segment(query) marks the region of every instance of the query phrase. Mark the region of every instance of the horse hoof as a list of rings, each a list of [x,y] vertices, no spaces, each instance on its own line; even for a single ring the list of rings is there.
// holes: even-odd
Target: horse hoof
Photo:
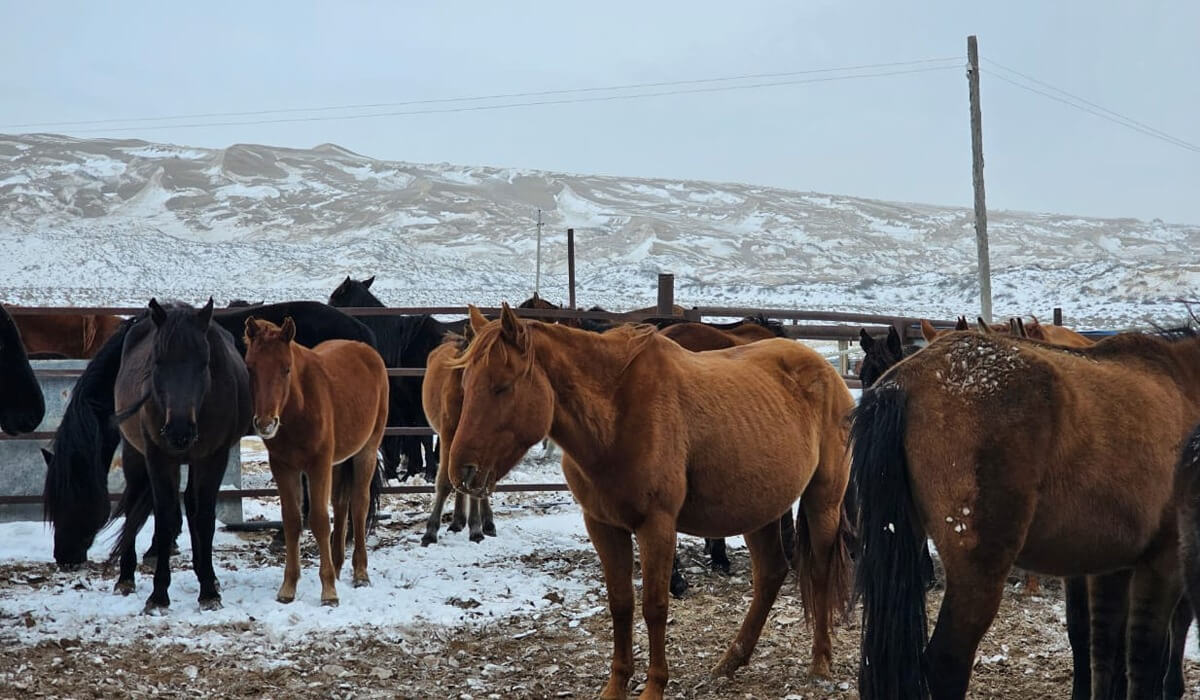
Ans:
[[[169,604],[160,603],[150,600],[145,605],[143,611],[143,615],[154,616],[165,616],[167,613],[169,608]]]
[[[460,532],[464,528],[464,524],[461,524],[452,522],[447,528],[449,532]]]
[[[477,543],[484,541],[485,538],[482,532],[472,532],[469,537],[470,541]]]
[[[135,583],[132,581],[118,581],[114,587],[114,593],[118,593],[123,596],[127,596],[131,594],[135,591]]]
[[[731,564],[727,559],[723,560],[718,560],[714,559],[711,563],[711,568],[728,576],[731,572]]]
[[[371,583],[369,577],[364,576],[362,577],[355,577],[353,581],[353,587],[357,588],[366,587],[370,587]]]
[[[213,611],[222,609],[223,607],[220,597],[215,597],[213,598],[204,599],[199,601],[199,606],[202,611]]]
[[[683,597],[689,587],[688,581],[681,577],[673,577],[669,585],[669,589],[672,596],[678,599]]]
[[[277,602],[284,604],[288,604],[292,603],[295,599],[295,595],[288,595],[279,594],[277,597]]]
[[[485,525],[483,528],[483,535],[491,537],[496,537],[497,533],[495,525],[491,524],[492,525]]]
[[[339,607],[339,598],[331,598],[329,599],[322,599],[322,605],[326,607]]]
[[[809,675],[814,678],[825,680],[831,680],[832,677],[829,660],[818,660],[814,659],[810,666]]]
[[[83,566],[83,562],[68,562],[64,563],[58,563],[57,567],[60,572],[74,572],[80,570]]]
[[[738,669],[746,664],[746,660],[740,652],[740,645],[736,643],[724,654],[721,660],[712,670],[710,675],[714,679],[722,677],[733,678]]]
[[[436,534],[433,535],[427,534],[422,537],[421,542],[421,546],[424,547],[437,542],[437,538]]]

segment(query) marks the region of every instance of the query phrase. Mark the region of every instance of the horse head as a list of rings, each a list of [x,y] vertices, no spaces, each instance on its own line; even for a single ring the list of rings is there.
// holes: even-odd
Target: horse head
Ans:
[[[360,281],[348,277],[336,288],[329,298],[329,305],[337,307],[382,307],[385,305],[369,290],[375,279],[375,275]]]
[[[294,360],[292,346],[296,329],[293,319],[289,316],[284,319],[281,326],[251,316],[245,320],[244,339],[246,346],[245,360],[250,379],[253,404],[253,426],[256,433],[265,440],[275,437],[281,424],[281,414],[289,398]]]
[[[150,316],[156,328],[151,353],[148,399],[152,399],[161,411],[162,424],[159,432],[167,449],[177,452],[184,452],[198,440],[198,414],[211,386],[210,364],[210,348],[207,337],[213,314],[213,302],[212,297],[200,311],[184,304],[165,310],[154,298],[149,301]]]

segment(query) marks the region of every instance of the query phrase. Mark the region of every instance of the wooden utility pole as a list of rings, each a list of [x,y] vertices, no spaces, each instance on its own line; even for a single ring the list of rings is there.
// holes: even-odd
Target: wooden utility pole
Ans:
[[[674,275],[671,273],[660,273],[658,277],[657,314],[665,316],[673,315],[674,311]]]
[[[990,265],[983,170],[984,164],[983,158],[978,55],[976,36],[972,35],[967,39],[968,55],[968,72],[973,165],[974,207],[981,303],[981,314],[987,323],[992,321],[992,306],[990,276]]]
[[[567,248],[568,266],[569,288],[569,303],[568,308],[572,309],[576,309],[576,292],[575,259],[574,232],[573,228],[567,228]]]
[[[535,295],[540,292],[540,276],[541,254],[541,245],[542,217],[542,211],[539,207],[537,210],[537,221],[536,225],[537,233],[536,254]]]

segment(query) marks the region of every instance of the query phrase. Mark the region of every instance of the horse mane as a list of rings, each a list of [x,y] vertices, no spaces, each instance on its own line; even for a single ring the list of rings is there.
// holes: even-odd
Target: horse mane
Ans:
[[[786,337],[784,325],[781,321],[767,318],[764,314],[761,313],[745,317],[741,323],[751,323],[765,328],[772,331],[778,337]]]
[[[502,324],[489,324],[477,332],[464,351],[449,363],[451,369],[463,369],[482,356],[486,367],[492,348],[499,345],[502,359],[507,359],[508,348],[502,337]],[[624,373],[633,362],[659,336],[657,327],[647,324],[636,324],[630,323],[615,327],[601,334],[606,338],[615,338],[629,346],[629,351],[619,371],[618,376]],[[529,356],[529,360],[523,372],[531,372],[534,361],[533,332],[564,332],[573,333],[579,330],[555,324],[549,324],[536,321],[522,321],[526,331],[523,337],[525,346],[518,349]]]

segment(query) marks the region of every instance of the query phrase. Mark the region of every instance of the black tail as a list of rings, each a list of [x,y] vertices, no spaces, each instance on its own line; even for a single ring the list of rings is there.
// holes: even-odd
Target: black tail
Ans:
[[[135,546],[136,538],[142,527],[153,511],[154,504],[151,484],[145,471],[145,463],[139,462],[135,464],[123,464],[126,481],[126,487],[119,502],[113,512],[112,518],[126,517],[124,525],[110,552],[108,563],[112,564],[117,562],[120,556],[127,548],[132,551]],[[143,473],[135,475],[130,473],[131,469],[142,469]],[[177,530],[172,537],[172,543],[178,535]]]
[[[114,412],[114,386],[120,365],[124,340],[135,320],[127,320],[102,346],[76,382],[53,442],[53,454],[46,453],[47,471],[43,492],[44,520],[52,524],[55,532],[54,558],[60,567],[70,568],[83,563],[95,536],[108,520],[110,513],[107,485],[107,476],[119,439],[119,432],[112,420]]]
[[[895,386],[867,390],[854,414],[851,434],[855,483],[860,520],[855,590],[863,605],[859,692],[863,700],[929,697],[921,658],[928,637],[921,553],[926,539],[911,497],[907,461],[904,446],[906,393]]]
[[[1180,561],[1184,577],[1185,590],[1187,597],[1192,603],[1193,610],[1200,620],[1200,590],[1200,427],[1197,427],[1186,442],[1176,471],[1175,484],[1180,536]]]

